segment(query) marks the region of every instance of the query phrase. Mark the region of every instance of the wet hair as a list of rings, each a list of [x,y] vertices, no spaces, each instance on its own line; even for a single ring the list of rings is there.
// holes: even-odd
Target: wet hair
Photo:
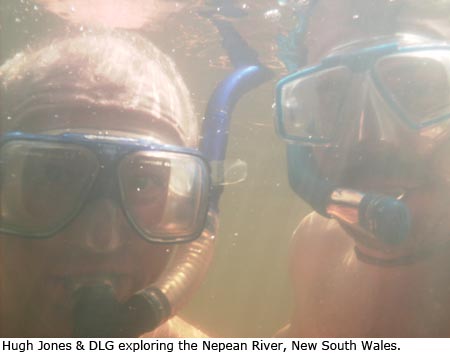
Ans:
[[[2,124],[7,120],[19,119],[45,107],[68,107],[116,109],[121,112],[131,111],[147,114],[156,122],[168,125],[178,133],[180,140],[189,146],[195,146],[199,137],[198,124],[188,90],[181,76],[171,59],[151,43],[140,36],[133,33],[117,31],[104,31],[92,33],[83,33],[73,37],[56,39],[44,45],[18,53],[0,67],[0,101]]]

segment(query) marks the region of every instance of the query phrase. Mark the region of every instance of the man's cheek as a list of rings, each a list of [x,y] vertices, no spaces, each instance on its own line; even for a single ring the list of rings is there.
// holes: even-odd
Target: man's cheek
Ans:
[[[343,179],[344,173],[348,159],[346,158],[344,153],[339,151],[340,150],[323,148],[323,149],[317,148],[319,149],[313,149],[312,154],[313,157],[316,162],[317,169],[320,175],[330,179],[333,182],[337,183]]]
[[[411,212],[413,222],[412,229],[412,236],[418,243],[445,242],[450,234],[450,190],[445,190],[434,185],[427,188],[419,189],[409,193],[405,196],[404,200]]]

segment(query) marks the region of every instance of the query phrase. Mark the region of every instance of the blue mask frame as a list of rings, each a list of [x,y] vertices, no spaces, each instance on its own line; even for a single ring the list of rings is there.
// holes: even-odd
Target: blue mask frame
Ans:
[[[67,133],[59,135],[50,135],[28,134],[20,132],[10,132],[0,137],[0,148],[6,144],[13,141],[43,142],[52,143],[72,144],[87,148],[96,156],[100,165],[104,165],[108,172],[112,171],[113,175],[97,174],[89,187],[89,191],[78,207],[52,229],[47,232],[39,234],[26,234],[22,232],[7,229],[0,226],[0,232],[35,239],[48,238],[53,236],[68,226],[79,214],[90,200],[96,199],[105,196],[117,202],[120,206],[129,223],[142,238],[150,242],[170,244],[170,243],[189,242],[199,237],[204,228],[207,216],[211,187],[210,167],[208,162],[198,150],[182,147],[155,143],[150,140],[81,134],[77,133]],[[119,188],[117,172],[119,163],[124,157],[132,153],[143,151],[169,152],[189,156],[196,159],[206,172],[202,184],[202,198],[200,198],[199,215],[195,229],[191,234],[178,237],[166,238],[146,233],[135,221],[125,204]],[[99,186],[99,182],[107,178],[107,187]],[[0,159],[0,169],[2,163]]]
[[[340,66],[346,67],[353,72],[368,72],[379,92],[391,109],[395,112],[402,122],[406,124],[410,129],[418,131],[423,129],[440,123],[450,118],[450,113],[429,120],[421,123],[415,122],[401,106],[397,103],[388,89],[381,81],[374,69],[374,66],[378,60],[392,55],[400,54],[417,53],[423,51],[449,51],[450,58],[450,46],[444,44],[401,46],[397,43],[388,43],[355,51],[347,54],[333,55],[324,59],[317,65],[307,67],[287,76],[279,81],[276,88],[276,128],[280,136],[287,142],[301,143],[305,143],[309,145],[328,145],[333,139],[313,137],[306,137],[291,135],[287,133],[284,127],[284,120],[282,106],[282,96],[284,87],[289,84],[298,79],[305,78],[325,70]]]

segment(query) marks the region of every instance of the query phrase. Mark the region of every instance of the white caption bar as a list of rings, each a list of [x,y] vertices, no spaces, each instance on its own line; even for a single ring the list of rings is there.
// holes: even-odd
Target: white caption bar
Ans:
[[[378,353],[383,352],[413,354],[431,353],[436,354],[450,354],[450,339],[318,339],[213,339],[162,339],[144,338],[142,339],[1,339],[0,351],[6,353],[84,353],[121,353],[125,354],[160,353],[252,353],[260,352],[275,353],[328,353],[332,352],[347,353]]]

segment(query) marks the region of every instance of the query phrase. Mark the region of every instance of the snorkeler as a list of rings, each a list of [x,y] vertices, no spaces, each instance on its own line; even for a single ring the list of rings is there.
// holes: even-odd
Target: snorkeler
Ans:
[[[317,0],[304,3],[297,8],[299,24],[281,43],[281,53],[291,73],[279,82],[277,88],[277,127],[280,135],[287,143],[288,167],[291,186],[315,211],[303,219],[293,236],[290,264],[293,283],[295,308],[290,324],[277,335],[295,337],[432,337],[450,335],[450,290],[448,283],[450,260],[450,153],[450,46],[450,1],[378,0],[353,0],[329,1]]]
[[[142,335],[163,337],[202,337],[203,333],[177,317],[170,319],[187,300],[204,276],[211,258],[216,214],[209,211],[210,177],[208,163],[198,151],[199,128],[187,88],[172,61],[153,45],[138,36],[112,32],[82,35],[54,41],[48,45],[17,54],[0,67],[1,90],[0,189],[0,336],[5,337],[133,336]]]

